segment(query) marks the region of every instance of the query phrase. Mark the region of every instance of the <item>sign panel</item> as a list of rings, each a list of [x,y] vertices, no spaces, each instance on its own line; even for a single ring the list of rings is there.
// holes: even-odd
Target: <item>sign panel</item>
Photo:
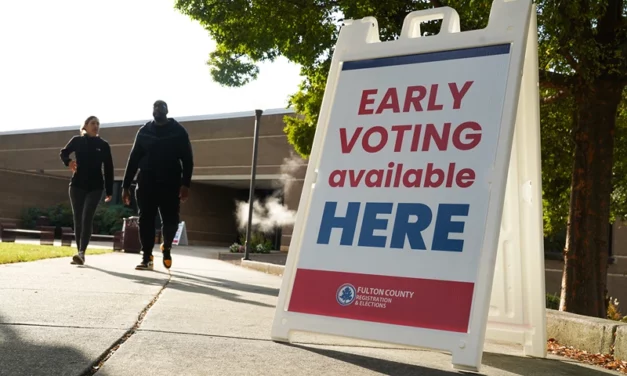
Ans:
[[[334,54],[296,220],[272,331],[273,340],[289,340],[290,331],[300,330],[452,351],[454,364],[457,368],[477,370],[480,362],[488,314],[511,149],[532,3],[528,0],[495,0],[487,29],[460,33],[457,12],[447,7],[408,14],[399,41],[379,43],[375,18],[350,21],[342,28]],[[420,39],[420,22],[443,18],[441,34]]]
[[[173,245],[177,246],[181,245],[185,246],[188,245],[188,241],[187,234],[186,225],[184,221],[183,221],[179,223],[177,231],[173,240]]]
[[[486,225],[491,172],[495,157],[509,67],[509,44],[343,63],[315,187],[313,192],[307,228],[304,233],[289,311],[459,332],[467,332],[483,237]]]

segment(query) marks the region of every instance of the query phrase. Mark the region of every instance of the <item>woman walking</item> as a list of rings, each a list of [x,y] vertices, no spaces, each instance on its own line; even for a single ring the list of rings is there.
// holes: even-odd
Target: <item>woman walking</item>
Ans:
[[[63,162],[73,173],[70,184],[69,193],[73,214],[75,240],[78,252],[72,259],[72,264],[83,265],[85,261],[85,252],[91,238],[93,227],[93,219],[104,190],[106,194],[105,203],[111,200],[113,185],[113,175],[114,169],[110,147],[107,141],[99,137],[99,119],[93,115],[85,120],[80,136],[73,137],[60,153],[60,157]],[[69,159],[73,152],[76,160]],[[104,180],[103,177],[103,164],[104,166]]]

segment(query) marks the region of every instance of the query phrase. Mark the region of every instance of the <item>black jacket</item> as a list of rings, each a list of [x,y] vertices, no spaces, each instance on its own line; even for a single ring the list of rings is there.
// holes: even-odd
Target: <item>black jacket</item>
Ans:
[[[170,118],[165,125],[157,125],[153,120],[147,123],[139,129],[129,156],[123,182],[123,188],[129,188],[139,168],[138,182],[145,181],[152,183],[162,183],[166,184],[190,186],[193,168],[193,154],[189,136],[185,128],[175,120]]]
[[[102,190],[104,185],[107,197],[112,195],[114,170],[111,152],[108,142],[99,137],[92,137],[84,135],[73,137],[65,147],[60,151],[60,157],[65,166],[69,166],[71,153],[75,154],[77,169],[71,179],[71,186],[83,189],[90,191],[95,190]],[[104,180],[103,177],[103,164],[104,166]]]

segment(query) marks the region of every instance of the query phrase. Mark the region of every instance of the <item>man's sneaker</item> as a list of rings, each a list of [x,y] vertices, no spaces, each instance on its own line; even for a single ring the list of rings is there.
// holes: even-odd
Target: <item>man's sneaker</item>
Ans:
[[[84,265],[85,259],[85,258],[83,253],[79,253],[75,255],[74,255],[72,259],[71,264],[76,265]]]
[[[154,264],[153,259],[154,261],[154,256],[150,255],[150,260],[148,261],[143,260],[140,264],[137,265],[135,269],[138,270],[154,270]]]
[[[171,248],[167,249],[164,246],[164,244],[161,244],[161,250],[163,254],[163,264],[166,269],[170,269],[172,265]]]

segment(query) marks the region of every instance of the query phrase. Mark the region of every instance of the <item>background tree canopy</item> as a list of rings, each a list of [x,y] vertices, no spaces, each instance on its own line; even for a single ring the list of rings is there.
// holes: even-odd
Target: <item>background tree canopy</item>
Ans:
[[[608,220],[627,215],[626,169],[627,115],[624,102],[627,79],[627,37],[626,6],[622,0],[538,0],[538,29],[541,90],[542,144],[545,230],[548,237],[558,242],[546,244],[561,252],[566,238],[565,263],[565,291],[572,292],[562,296],[562,309],[589,315],[602,315],[607,264]],[[285,134],[296,151],[305,159],[309,156],[332,54],[343,19],[357,19],[369,16],[377,17],[381,42],[398,38],[405,17],[409,12],[435,7],[450,6],[459,12],[462,32],[487,26],[492,1],[488,0],[234,0],[177,0],[175,6],[180,12],[199,22],[218,44],[208,61],[213,79],[226,86],[241,86],[255,79],[258,73],[257,63],[282,56],[301,66],[303,81],[289,103],[301,117],[286,117]],[[432,22],[421,27],[427,35],[437,33],[442,22]]]
[[[546,251],[555,252],[563,252],[570,202],[570,187],[572,175],[573,151],[574,146],[572,133],[574,108],[573,98],[569,96],[564,96],[556,100],[545,100],[541,102],[541,124],[543,196],[544,218],[544,229],[547,240],[545,245]],[[610,222],[627,219],[627,102],[623,101],[619,110],[616,127],[614,157]],[[550,98],[549,94],[544,98]]]

